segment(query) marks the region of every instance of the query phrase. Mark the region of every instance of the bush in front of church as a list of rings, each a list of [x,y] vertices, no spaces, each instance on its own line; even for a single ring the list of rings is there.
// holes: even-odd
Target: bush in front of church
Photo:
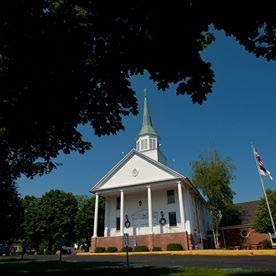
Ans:
[[[162,251],[161,247],[153,247],[152,251]]]
[[[116,252],[119,250],[115,247],[108,247],[107,250],[107,252]]]
[[[132,247],[128,247],[128,251],[128,252],[132,252],[133,250],[133,248]],[[127,247],[126,249],[126,247],[124,247],[120,250],[123,252],[126,252]]]
[[[183,248],[181,244],[170,243],[172,244],[168,244],[167,247],[167,251],[178,251],[183,250]]]
[[[144,252],[149,251],[148,247],[143,245],[139,246],[136,246],[134,250],[134,252]]]
[[[95,253],[101,253],[105,252],[105,248],[103,247],[96,247],[95,249]]]

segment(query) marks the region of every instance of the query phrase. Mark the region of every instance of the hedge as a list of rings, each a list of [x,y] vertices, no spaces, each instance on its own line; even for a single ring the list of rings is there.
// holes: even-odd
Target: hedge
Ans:
[[[132,247],[128,247],[128,252],[134,251],[133,250],[133,248]],[[126,247],[124,247],[120,250],[123,252],[126,252]]]
[[[176,251],[183,250],[183,248],[181,244],[177,244],[171,243],[173,244],[168,244],[167,247],[167,251]]]
[[[148,247],[146,246],[140,245],[142,246],[136,246],[134,250],[134,252],[142,252],[149,251]]]
[[[95,249],[95,253],[102,253],[106,251],[104,247],[96,247]]]
[[[161,248],[162,247],[153,247],[152,251],[162,251]]]
[[[107,250],[107,252],[116,252],[119,250],[115,247],[108,247]]]

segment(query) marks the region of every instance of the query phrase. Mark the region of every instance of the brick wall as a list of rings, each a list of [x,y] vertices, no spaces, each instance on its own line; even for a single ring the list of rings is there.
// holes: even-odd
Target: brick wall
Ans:
[[[98,247],[103,247],[106,249],[109,247],[116,247],[119,251],[123,246],[123,237],[121,236],[117,236],[119,237],[102,237],[92,238],[91,241],[91,246],[90,250],[91,252],[95,252],[95,248]]]
[[[136,240],[137,246],[143,245],[147,246],[151,251],[153,247],[161,247],[162,250],[166,250],[167,244],[172,243],[177,243],[181,244],[184,249],[192,249],[192,238],[188,236],[187,232],[182,232],[178,233],[157,234],[145,235],[130,236],[130,246],[133,247],[134,240]],[[91,249],[90,247],[91,252],[94,252],[96,247],[105,247],[106,249],[109,247],[116,247],[120,251],[123,246],[123,239],[122,235],[117,237],[102,237],[92,238],[91,243]],[[190,244],[189,246],[188,248],[188,244]]]
[[[248,227],[250,228],[244,228],[228,229],[224,229],[224,234],[226,246],[226,248],[237,246],[244,247],[248,247],[257,245],[260,241],[267,239],[270,240],[269,234],[256,232],[256,230],[252,228]],[[247,238],[243,238],[240,234],[241,229],[246,229],[250,233],[248,237]],[[221,247],[224,247],[222,235],[221,235],[220,239]]]

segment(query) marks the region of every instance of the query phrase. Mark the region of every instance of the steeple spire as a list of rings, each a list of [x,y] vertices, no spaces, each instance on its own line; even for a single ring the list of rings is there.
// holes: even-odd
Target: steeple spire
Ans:
[[[151,117],[150,114],[147,101],[147,91],[148,90],[144,89],[144,107],[143,118],[143,122],[142,127],[139,133],[139,136],[150,134],[148,135],[156,135],[157,137],[157,134],[152,125]]]
[[[160,138],[157,134],[154,128],[153,128],[150,114],[147,101],[147,91],[148,90],[144,89],[144,105],[143,120],[142,127],[136,141],[136,150],[153,159],[154,160],[164,164],[166,163],[166,157],[160,152],[159,145]]]

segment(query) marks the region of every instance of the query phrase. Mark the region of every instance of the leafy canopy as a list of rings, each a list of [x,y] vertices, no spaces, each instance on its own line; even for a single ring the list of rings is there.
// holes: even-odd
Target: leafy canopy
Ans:
[[[137,103],[135,92],[131,89],[129,78],[146,70],[159,89],[164,91],[171,84],[177,84],[176,94],[188,94],[194,103],[203,103],[211,91],[214,81],[214,74],[209,63],[202,60],[201,53],[213,40],[213,35],[207,31],[210,25],[234,37],[247,51],[270,60],[276,60],[276,24],[275,20],[276,4],[272,1],[252,2],[249,9],[248,4],[237,1],[190,0],[166,2],[162,1],[120,1],[92,0],[88,1],[74,0],[9,0],[0,2],[0,180],[7,179],[11,182],[22,174],[30,177],[50,171],[58,165],[53,160],[61,151],[67,154],[74,150],[82,153],[91,148],[91,143],[83,139],[76,127],[80,124],[90,124],[97,136],[115,134],[123,128],[122,116],[137,114]]]
[[[211,212],[213,227],[216,233],[218,232],[218,228],[222,218],[223,213],[229,213],[229,210],[235,210],[232,203],[234,194],[230,186],[230,184],[234,178],[234,166],[232,163],[230,158],[225,158],[221,157],[216,149],[212,148],[209,153],[200,155],[198,160],[192,162],[192,180],[195,185],[201,190],[207,199],[207,205]]]
[[[270,233],[274,233],[266,202],[265,198],[261,198],[258,204],[258,208],[255,219],[253,223],[253,226],[258,232],[263,233],[272,232]],[[276,221],[276,191],[270,190],[272,189],[267,189],[266,191],[273,219],[275,225]]]
[[[84,195],[73,195],[60,190],[51,190],[39,198],[32,196],[26,196],[21,201],[21,205],[24,211],[23,217],[21,217],[22,224],[15,228],[20,230],[18,236],[27,240],[28,249],[35,249],[41,254],[45,248],[49,252],[54,253],[58,246],[58,239],[64,235],[66,246],[71,246],[76,242],[79,244],[86,244],[85,249],[88,250],[93,232],[93,226],[95,203],[95,197],[91,197]],[[104,235],[104,199],[100,196],[99,203],[98,232],[99,237]]]

